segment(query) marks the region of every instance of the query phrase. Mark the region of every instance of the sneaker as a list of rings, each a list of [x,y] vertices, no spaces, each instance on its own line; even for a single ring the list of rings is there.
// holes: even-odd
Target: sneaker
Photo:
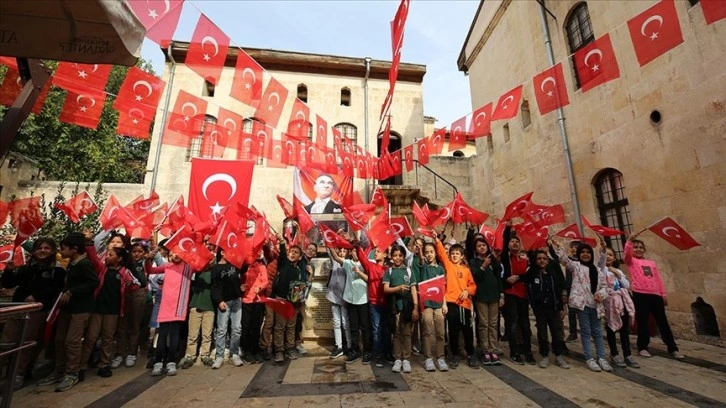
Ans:
[[[395,360],[394,364],[392,368],[392,372],[399,373],[401,372],[402,366],[402,361],[400,360]]]
[[[110,366],[112,369],[116,369],[120,367],[123,362],[124,359],[120,356],[116,356],[111,362]]]
[[[548,368],[550,362],[549,361],[549,357],[543,357],[540,361],[538,365],[541,368]]]
[[[625,357],[625,362],[628,367],[635,368],[640,368],[640,366],[638,362],[636,361],[632,355]]]
[[[145,368],[148,369],[154,368],[153,367],[155,363],[155,359],[153,356],[148,358]]]
[[[607,360],[603,358],[599,358],[598,360],[598,364],[602,370],[606,372],[610,372],[612,371],[612,367],[610,365],[607,361]]]
[[[250,353],[245,353],[241,358],[241,362],[244,364],[248,365],[255,364],[256,362],[254,355]]]
[[[285,354],[286,358],[290,360],[294,360],[298,359],[298,354],[296,351],[296,349],[288,349]]]
[[[433,360],[434,359],[429,358],[425,360],[424,365],[425,370],[429,372],[432,372],[436,370]]]
[[[224,362],[224,358],[220,356],[221,357],[216,357],[212,365],[212,369],[220,369]]]
[[[472,355],[471,355],[467,358],[467,362],[468,366],[474,369],[479,369],[480,367],[479,361],[473,353]]]
[[[403,373],[411,373],[412,371],[412,369],[411,364],[409,360],[403,360],[402,365],[402,369]]]
[[[261,357],[262,357],[264,361],[268,361],[271,360],[271,355],[269,351],[267,350],[263,350],[261,353]]]
[[[525,363],[524,359],[519,355],[517,354],[515,354],[510,356],[510,360],[516,364],[520,365],[524,365]]]
[[[376,356],[374,360],[374,363],[376,367],[381,368],[385,366],[385,361],[383,357],[381,356]]]
[[[652,356],[648,351],[647,349],[642,349],[644,350],[640,350],[638,353],[641,357],[648,358],[652,357]]]
[[[491,359],[491,364],[494,365],[501,365],[502,363],[497,353],[490,353]]]
[[[343,355],[343,351],[341,348],[336,346],[331,352],[329,356],[330,359],[335,359],[342,356]]]
[[[534,358],[533,354],[529,353],[531,354],[526,354],[524,359],[526,364],[531,365],[535,365],[537,364],[535,359]]]
[[[274,360],[276,363],[280,363],[284,362],[285,356],[284,358],[284,353],[280,351],[279,351],[275,353],[275,357]]]
[[[194,364],[195,363],[195,359],[193,357],[189,356],[185,356],[180,362],[179,364],[182,369],[187,369],[191,368]]]
[[[125,362],[126,367],[130,368],[135,366],[137,359],[138,358],[134,355],[127,355]]]
[[[565,360],[563,356],[556,356],[555,361],[558,366],[564,369],[569,369],[570,367],[566,360]]]
[[[362,361],[361,359],[363,365],[370,365],[372,358],[371,354],[369,353],[363,353],[362,357]]]
[[[614,355],[616,356],[611,356],[611,360],[613,365],[617,367],[623,368],[627,366],[624,359],[621,355]]]
[[[62,392],[66,391],[70,389],[78,383],[78,379],[77,375],[70,374],[66,374],[63,378],[61,382],[57,385],[55,391],[58,392]]]
[[[214,359],[213,359],[209,356],[202,356],[201,359],[201,361],[204,366],[211,367],[214,363]]]
[[[156,363],[153,365],[153,369],[151,373],[151,376],[161,376],[163,371],[163,363],[159,362],[161,363]]]
[[[460,361],[460,357],[458,356],[452,356],[452,357],[449,362],[449,367],[452,369],[456,369],[458,366]]]
[[[589,369],[595,372],[599,372],[603,370],[601,368],[598,364],[595,360],[596,359],[590,359],[586,361],[586,363]]]
[[[255,363],[260,364],[261,364],[265,361],[264,360],[263,356],[259,353],[255,353],[254,355]]]
[[[669,354],[672,356],[672,357],[678,360],[684,360],[685,358],[686,357],[677,350]]]
[[[392,354],[388,354],[384,356],[384,358],[385,360],[390,363],[394,363],[396,359]]]
[[[442,357],[442,358],[437,359],[438,370],[444,372],[449,370],[449,367],[446,362],[445,358]]]
[[[231,358],[232,362],[232,364],[236,367],[242,366],[243,365],[243,361],[242,360],[238,354],[233,354]]]
[[[62,381],[64,379],[65,375],[66,374],[62,373],[54,371],[54,372],[37,383],[38,386],[46,386],[58,383]]]
[[[491,365],[492,363],[492,361],[490,353],[486,352],[484,352],[482,358],[482,364],[486,366]]]
[[[360,354],[358,351],[352,350],[349,354],[345,360],[346,363],[351,363],[355,361],[359,358],[360,358]]]
[[[295,346],[295,351],[300,355],[304,355],[308,353],[308,352],[305,347],[301,344],[299,344]]]
[[[566,342],[569,343],[573,343],[577,341],[578,337],[576,334],[571,334],[567,337]]]
[[[111,377],[113,373],[111,369],[108,367],[102,367],[104,368],[100,368],[97,373],[98,375],[99,376],[105,378]]]
[[[177,370],[176,363],[170,362],[166,364],[166,372],[167,376],[173,376],[177,375]]]

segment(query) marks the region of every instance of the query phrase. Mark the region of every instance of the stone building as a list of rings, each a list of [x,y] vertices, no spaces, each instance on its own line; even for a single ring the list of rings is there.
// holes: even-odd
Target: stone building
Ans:
[[[637,62],[626,21],[651,6],[655,2],[613,1],[544,1],[555,62],[563,62],[570,104],[563,109],[574,177],[574,184],[580,212],[592,221],[635,233],[666,216],[672,216],[703,245],[688,251],[680,251],[649,232],[641,234],[648,246],[648,255],[659,263],[669,295],[668,315],[678,336],[689,338],[711,333],[698,328],[703,314],[694,302],[699,296],[714,308],[719,327],[726,325],[726,112],[726,19],[707,25],[698,0],[675,0],[684,42],[641,68]],[[518,84],[525,84],[520,114],[507,122],[493,122],[491,137],[478,139],[473,166],[479,185],[472,193],[475,204],[501,214],[509,201],[533,189],[536,203],[565,205],[570,223],[576,222],[556,111],[543,116],[536,110],[531,78],[549,67],[545,31],[539,2],[491,0],[481,2],[459,56],[458,68],[469,76],[473,109],[492,101]],[[620,78],[583,93],[579,88],[572,60],[567,56],[606,33],[610,34],[620,70]],[[624,239],[612,239],[610,243],[620,251]]]

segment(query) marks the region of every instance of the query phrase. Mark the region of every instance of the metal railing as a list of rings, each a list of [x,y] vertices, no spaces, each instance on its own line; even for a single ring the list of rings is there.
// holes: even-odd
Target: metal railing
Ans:
[[[9,357],[9,362],[5,385],[3,392],[2,401],[0,407],[5,408],[10,407],[14,390],[15,378],[17,373],[19,361],[19,353],[25,350],[30,349],[36,346],[37,342],[33,340],[25,342],[25,338],[27,322],[30,318],[30,313],[41,310],[43,306],[43,303],[31,302],[14,302],[10,303],[0,303],[0,320],[5,320],[15,315],[19,315],[22,322],[20,336],[16,342],[12,343],[0,343],[0,358],[5,358]]]
[[[425,165],[420,163],[417,159],[413,159],[415,166],[416,183],[418,186],[429,183],[433,184],[433,189],[434,197],[428,197],[431,199],[438,200],[439,198],[443,198],[447,199],[447,197],[443,197],[445,192],[446,196],[450,193],[452,198],[454,198],[458,192],[456,186],[437,173],[437,172]],[[423,168],[425,171],[419,172],[419,168]],[[425,194],[429,192],[424,192]]]

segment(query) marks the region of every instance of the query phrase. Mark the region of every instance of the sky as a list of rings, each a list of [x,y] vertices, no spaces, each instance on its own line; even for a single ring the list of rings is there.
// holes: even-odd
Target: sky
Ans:
[[[400,2],[396,0],[364,1],[302,1],[241,1],[187,0],[174,39],[189,42],[201,11],[226,33],[236,46],[273,49],[385,60],[391,60],[390,35],[390,23]],[[402,62],[425,64],[427,69],[423,84],[424,94],[424,115],[437,118],[436,127],[447,127],[454,121],[472,111],[468,79],[457,67],[456,61],[479,3],[475,0],[458,1],[412,0],[407,21],[402,56]],[[163,71],[163,56],[157,44],[146,40],[142,49],[142,57],[151,61],[157,74]]]

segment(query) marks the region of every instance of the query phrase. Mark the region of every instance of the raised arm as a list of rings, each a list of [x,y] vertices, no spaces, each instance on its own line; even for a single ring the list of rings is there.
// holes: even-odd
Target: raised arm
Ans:
[[[332,260],[342,265],[344,261],[344,259],[338,255],[338,254],[335,250],[328,248],[326,248],[328,253]]]
[[[454,266],[449,259],[446,250],[441,242],[438,238],[435,238],[435,242],[436,250],[437,254],[441,261],[443,265],[445,270],[452,270],[453,266]]]
[[[144,263],[144,268],[145,272],[147,275],[156,274],[161,274],[165,273],[165,269],[167,269],[163,266],[155,266],[157,267],[152,266],[151,260],[147,259]]]
[[[632,264],[632,237],[627,240],[624,249],[623,257],[623,261],[629,268]]]

